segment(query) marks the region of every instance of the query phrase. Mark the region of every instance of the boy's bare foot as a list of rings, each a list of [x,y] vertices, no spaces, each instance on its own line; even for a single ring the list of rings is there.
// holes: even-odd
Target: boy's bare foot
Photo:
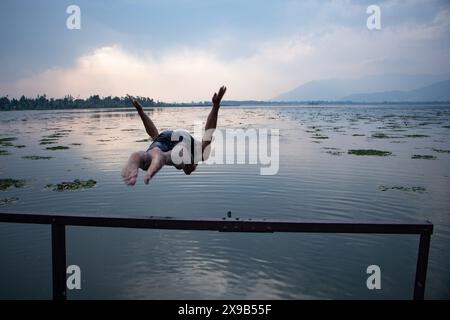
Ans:
[[[136,109],[139,113],[139,111],[143,111],[143,108],[141,104],[134,98],[128,94],[127,95],[127,96],[131,101],[133,105]]]
[[[140,166],[143,159],[142,156],[142,152],[134,152],[130,157],[127,164],[125,166],[122,171],[122,174],[123,180],[127,185],[131,186],[135,185],[137,179],[138,173],[138,169]]]

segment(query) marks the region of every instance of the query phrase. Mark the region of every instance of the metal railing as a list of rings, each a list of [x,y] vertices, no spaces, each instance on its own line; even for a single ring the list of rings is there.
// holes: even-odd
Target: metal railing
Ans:
[[[74,226],[105,227],[152,229],[190,230],[198,230],[228,232],[242,232],[271,233],[275,232],[328,233],[385,234],[416,234],[420,236],[416,269],[413,300],[423,300],[424,298],[431,235],[433,231],[433,224],[428,221],[420,223],[372,222],[330,222],[324,221],[310,222],[291,220],[287,221],[279,220],[226,218],[216,219],[192,219],[149,216],[150,217],[74,215],[36,214],[10,213],[0,213],[0,222],[16,223],[51,224],[53,300],[66,300],[66,247],[65,226]]]

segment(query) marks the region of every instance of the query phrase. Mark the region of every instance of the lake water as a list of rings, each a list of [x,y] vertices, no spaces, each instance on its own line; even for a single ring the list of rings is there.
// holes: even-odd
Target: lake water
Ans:
[[[249,218],[361,221],[381,220],[403,222],[431,220],[436,227],[432,237],[426,293],[427,298],[450,299],[450,106],[388,105],[337,106],[247,107],[223,107],[220,112],[218,128],[277,128],[280,133],[280,167],[277,175],[260,176],[260,166],[253,164],[200,165],[190,177],[171,167],[164,167],[148,186],[144,184],[142,170],[137,185],[130,189],[122,183],[120,172],[130,153],[148,148],[147,136],[135,111],[131,109],[113,110],[19,111],[0,113],[0,138],[18,138],[0,146],[0,178],[26,179],[24,188],[12,188],[0,192],[2,212],[119,214],[126,215],[222,218],[231,210],[234,217]],[[418,236],[322,234],[255,234],[67,227],[67,263],[79,265],[82,271],[82,290],[67,291],[69,299],[88,298],[138,299],[275,298],[408,299],[412,297],[418,241]],[[51,247],[49,226],[0,223],[0,298],[51,298]],[[194,121],[207,119],[208,107],[147,109],[160,130],[170,128],[193,129]],[[74,191],[56,192],[44,186],[77,179],[98,181],[94,188]],[[381,290],[368,290],[366,268],[373,263],[381,268]],[[393,152],[391,156],[360,156],[348,154],[349,149],[374,149]],[[55,144],[41,145],[42,138],[56,133]],[[30,160],[25,156],[46,156],[52,159]],[[69,146],[66,150],[46,150],[53,146]],[[432,159],[413,159],[414,155],[430,155]]]

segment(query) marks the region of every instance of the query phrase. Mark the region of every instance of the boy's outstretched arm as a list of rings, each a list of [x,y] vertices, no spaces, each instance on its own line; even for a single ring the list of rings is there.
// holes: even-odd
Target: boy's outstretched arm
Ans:
[[[205,153],[205,150],[211,143],[212,136],[217,125],[218,112],[220,107],[220,103],[226,91],[226,87],[222,86],[219,90],[219,92],[214,94],[212,98],[212,108],[208,116],[205,127],[205,131],[202,142],[202,147],[203,161],[208,159],[210,152],[210,148]]]

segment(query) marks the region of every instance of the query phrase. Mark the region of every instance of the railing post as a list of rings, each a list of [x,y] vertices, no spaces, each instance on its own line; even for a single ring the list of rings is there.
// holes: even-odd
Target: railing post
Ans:
[[[422,300],[424,299],[426,279],[427,269],[428,263],[428,259],[430,244],[430,239],[431,235],[428,233],[422,233],[420,236],[419,248],[418,253],[416,272],[415,281],[414,291],[414,295],[413,300]]]
[[[53,300],[66,300],[66,257],[65,234],[65,224],[52,223],[52,271],[53,293]]]

